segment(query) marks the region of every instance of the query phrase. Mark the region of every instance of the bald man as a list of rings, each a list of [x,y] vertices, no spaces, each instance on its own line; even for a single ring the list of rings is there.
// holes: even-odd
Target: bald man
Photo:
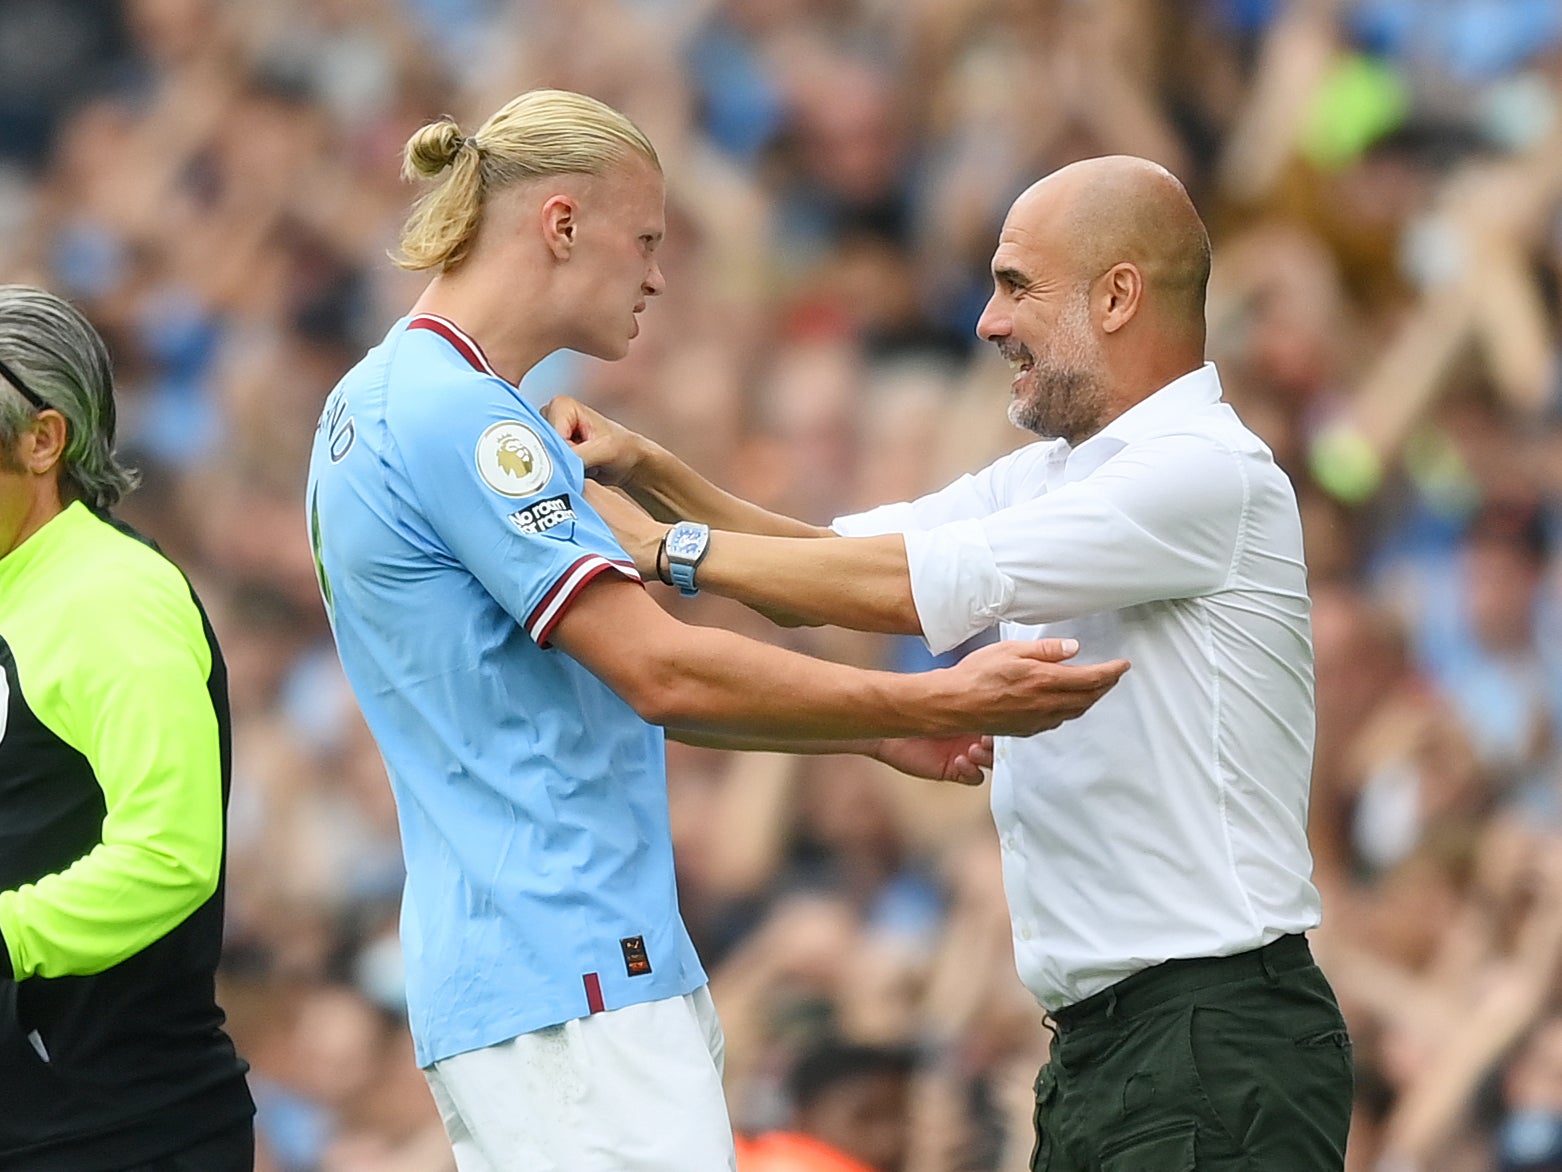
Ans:
[[[1020,976],[1056,1025],[1050,1061],[1037,1080],[1037,1172],[1144,1172],[1342,1169],[1352,1093],[1350,1042],[1333,993],[1312,960],[1304,933],[1320,921],[1305,831],[1313,739],[1313,669],[1301,528],[1293,489],[1265,446],[1225,405],[1216,369],[1204,360],[1208,235],[1180,182],[1144,159],[1110,157],[1073,164],[1034,184],[1012,205],[991,263],[995,290],[976,328],[1014,367],[1008,417],[1041,439],[929,496],[814,527],[767,512],[716,489],[660,447],[565,399],[546,412],[602,483],[622,485],[647,511],[604,491],[601,507],[645,572],[807,622],[920,635],[939,653],[997,625],[1005,638],[1074,637],[1090,658],[1128,657],[1135,670],[1085,717],[1040,737],[998,739],[992,794]]]

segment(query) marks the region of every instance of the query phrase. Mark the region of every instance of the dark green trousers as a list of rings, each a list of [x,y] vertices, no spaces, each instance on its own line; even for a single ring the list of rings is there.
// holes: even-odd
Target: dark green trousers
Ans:
[[[135,1166],[126,1172],[253,1172],[255,1161],[255,1137],[253,1119],[246,1118],[240,1123],[229,1127],[188,1148],[145,1164]]]
[[[1232,957],[1171,961],[1136,974],[1105,991],[1057,1012],[1050,1060],[1037,1079],[1033,1172],[1341,1172],[1354,1092],[1350,1042],[1334,995],[1301,936],[1289,936],[1253,952]]]

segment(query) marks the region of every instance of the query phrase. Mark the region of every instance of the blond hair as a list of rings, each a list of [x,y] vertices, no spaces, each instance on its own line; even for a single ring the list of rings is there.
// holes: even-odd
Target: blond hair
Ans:
[[[492,192],[528,179],[563,174],[598,175],[638,154],[660,171],[660,162],[648,137],[622,114],[596,99],[568,91],[542,89],[526,92],[511,100],[468,137],[453,119],[445,118],[418,129],[406,144],[402,173],[405,180],[443,178],[417,201],[403,231],[396,263],[407,270],[448,269],[459,263],[469,250],[480,225],[485,201]]]

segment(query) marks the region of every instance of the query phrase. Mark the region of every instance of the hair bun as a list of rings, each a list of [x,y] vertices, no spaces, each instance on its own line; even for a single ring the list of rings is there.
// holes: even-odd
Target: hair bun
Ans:
[[[415,177],[432,178],[453,164],[466,138],[456,122],[447,118],[422,127],[411,136],[405,149],[404,172],[409,178]]]

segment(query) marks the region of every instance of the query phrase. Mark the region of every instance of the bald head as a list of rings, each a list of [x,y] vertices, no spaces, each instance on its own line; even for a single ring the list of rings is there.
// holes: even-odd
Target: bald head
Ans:
[[[1028,188],[1009,209],[992,262],[994,292],[977,325],[978,336],[995,343],[1016,370],[1009,416],[1014,423],[1040,435],[1079,441],[1143,398],[1202,365],[1205,339],[1204,302],[1210,263],[1209,238],[1184,188],[1167,170],[1144,159],[1114,156],[1083,161],[1063,168]]]
[[[1092,280],[1119,264],[1132,264],[1142,273],[1149,309],[1203,332],[1204,301],[1210,266],[1210,247],[1207,232],[1183,185],[1165,167],[1134,156],[1108,156],[1084,160],[1062,168],[1029,187],[1013,204],[1006,225],[1022,226],[1073,264],[1077,280]]]

